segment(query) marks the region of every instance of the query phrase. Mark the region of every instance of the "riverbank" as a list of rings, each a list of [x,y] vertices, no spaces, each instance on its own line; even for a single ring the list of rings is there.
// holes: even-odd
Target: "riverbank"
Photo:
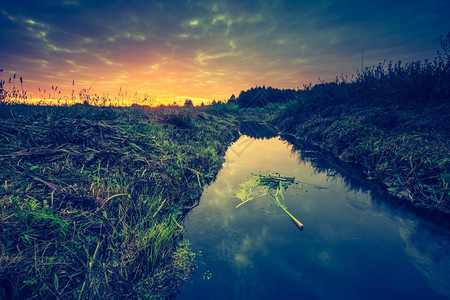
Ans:
[[[164,298],[174,293],[182,282],[189,276],[193,255],[183,238],[183,213],[196,204],[205,186],[212,182],[220,169],[226,149],[238,136],[238,123],[235,116],[237,110],[232,106],[218,105],[200,108],[104,108],[81,105],[70,107],[47,107],[1,104],[0,113],[0,255],[0,298],[7,296],[14,298],[70,298],[87,299],[96,297],[105,298]]]
[[[295,101],[278,105],[275,109],[272,103],[270,107],[245,109],[243,119],[263,119],[272,126],[281,134],[290,134],[296,138],[318,146],[330,152],[343,161],[360,167],[368,179],[382,183],[390,194],[407,202],[413,206],[428,212],[449,216],[450,210],[450,159],[449,143],[450,139],[450,108],[447,102],[423,103],[419,105],[399,105],[395,103],[358,103],[351,101],[322,103],[305,100],[307,101]]]
[[[363,170],[367,178],[382,183],[390,194],[401,199],[413,206],[434,214],[450,215],[450,38],[450,32],[446,37],[440,36],[441,49],[433,60],[417,61],[404,64],[397,62],[362,68],[349,78],[343,74],[336,77],[334,81],[311,85],[304,85],[302,89],[294,90],[279,90],[271,88],[259,87],[242,92],[235,101],[245,112],[246,116],[260,114],[259,118],[276,127],[281,134],[290,134],[330,152],[345,162],[357,165]]]

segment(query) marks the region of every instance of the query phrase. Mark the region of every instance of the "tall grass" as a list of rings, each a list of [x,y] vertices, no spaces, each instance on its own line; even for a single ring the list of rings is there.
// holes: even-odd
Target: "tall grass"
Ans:
[[[20,85],[21,88],[16,87],[15,82],[17,75],[15,72],[11,77],[10,75],[8,82],[4,80],[0,80],[0,103],[4,102],[5,103],[13,103],[13,102],[27,99],[27,93],[23,88],[23,80],[22,76],[19,77]],[[8,83],[8,89],[6,86]],[[2,73],[3,71],[4,70],[0,70]],[[12,88],[11,86],[12,83]]]
[[[431,61],[416,61],[404,64],[400,61],[395,63],[389,62],[386,66],[386,62],[381,63],[377,66],[367,67],[350,77],[342,75],[336,77],[334,81],[315,85],[305,85],[303,89],[298,91],[299,104],[293,112],[309,110],[316,110],[351,102],[354,105],[365,105],[377,106],[396,105],[404,107],[409,107],[441,104],[450,98],[450,32],[445,38],[441,36],[440,40],[442,52],[438,51],[438,55]]]
[[[72,90],[70,96],[64,94],[59,85],[53,85],[48,90],[45,88],[38,88],[37,96],[31,94],[23,89],[23,77],[19,76],[20,88],[15,84],[17,73],[10,76],[8,81],[0,80],[0,103],[9,104],[21,104],[45,106],[70,106],[80,104],[105,107],[108,106],[117,107],[130,106],[134,104],[149,106],[154,106],[156,102],[155,98],[148,93],[139,94],[137,91],[132,95],[130,95],[120,87],[116,95],[104,94],[99,95],[91,92],[91,88],[81,88],[77,94],[75,91],[75,80],[72,81]]]
[[[204,186],[213,180],[223,161],[224,149],[237,135],[236,119],[231,116],[219,118],[213,108],[192,109],[185,111],[176,109],[98,108],[90,106],[74,107],[48,107],[2,104],[0,117],[0,293],[14,298],[71,299],[113,298],[118,299],[144,294],[150,297],[156,289],[161,297],[168,296],[189,273],[191,257],[183,239],[182,219],[184,211],[196,203]],[[190,118],[189,127],[171,121],[177,118]]]
[[[366,68],[350,79],[344,76],[337,77],[333,82],[307,86],[298,92],[298,99],[285,105],[281,113],[272,114],[272,120],[282,131],[310,141],[332,152],[343,160],[360,165],[364,170],[369,178],[381,181],[391,193],[412,203],[417,206],[445,213],[450,212],[450,168],[449,153],[450,129],[450,33],[445,37],[441,37],[441,51],[433,61],[418,61],[405,64],[399,62],[395,64],[390,63]]]

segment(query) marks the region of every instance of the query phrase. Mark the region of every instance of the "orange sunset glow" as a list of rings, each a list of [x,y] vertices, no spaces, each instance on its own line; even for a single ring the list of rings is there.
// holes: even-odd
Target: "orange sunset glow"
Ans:
[[[165,299],[188,300],[319,299],[344,300],[417,299],[450,299],[450,0],[94,0],[11,0],[0,3],[0,299]]]
[[[379,3],[344,1],[223,1],[136,1],[128,3],[105,1],[86,2],[76,0],[54,1],[27,1],[3,3],[0,8],[1,68],[0,78],[8,86],[9,78],[16,74],[23,77],[23,87],[28,93],[29,99],[71,97],[72,89],[77,96],[84,88],[88,93],[111,97],[124,97],[131,101],[148,98],[155,103],[183,103],[185,99],[191,99],[196,104],[228,99],[231,95],[254,86],[269,86],[293,89],[301,88],[303,84],[316,83],[320,80],[331,80],[341,74],[355,74],[362,65],[371,66],[387,60],[414,61],[434,58],[438,45],[437,38],[448,29],[448,1],[434,1],[424,9],[407,1]],[[19,87],[17,79],[9,85]],[[51,87],[58,87],[55,94]]]

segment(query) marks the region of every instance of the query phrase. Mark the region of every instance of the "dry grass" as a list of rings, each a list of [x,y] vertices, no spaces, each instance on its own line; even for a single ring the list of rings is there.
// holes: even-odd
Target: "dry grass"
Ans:
[[[0,127],[0,292],[15,298],[69,298],[88,299],[97,297],[128,298],[137,293],[147,293],[162,284],[170,284],[163,290],[167,293],[175,289],[180,280],[164,281],[156,274],[172,274],[165,271],[177,264],[181,274],[190,268],[190,255],[184,255],[182,218],[184,211],[193,205],[201,194],[203,186],[212,180],[220,167],[225,147],[237,136],[236,122],[230,114],[227,122],[221,121],[210,108],[196,110],[95,108],[91,106],[69,107],[45,107],[1,104]],[[169,121],[177,118],[190,119],[189,128]],[[182,271],[184,262],[186,270]]]

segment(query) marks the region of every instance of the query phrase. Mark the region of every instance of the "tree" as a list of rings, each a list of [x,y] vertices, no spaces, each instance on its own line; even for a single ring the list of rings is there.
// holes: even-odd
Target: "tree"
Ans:
[[[184,103],[184,107],[193,107],[193,104],[191,99],[186,99]]]
[[[445,57],[447,61],[447,64],[450,64],[450,32],[448,32],[446,37],[445,40],[441,34],[440,39],[440,44],[442,49],[444,53],[443,54]],[[438,54],[440,58],[442,56],[438,50]]]
[[[232,95],[229,99],[228,102],[229,103],[233,104],[237,102],[236,96],[233,94]]]

